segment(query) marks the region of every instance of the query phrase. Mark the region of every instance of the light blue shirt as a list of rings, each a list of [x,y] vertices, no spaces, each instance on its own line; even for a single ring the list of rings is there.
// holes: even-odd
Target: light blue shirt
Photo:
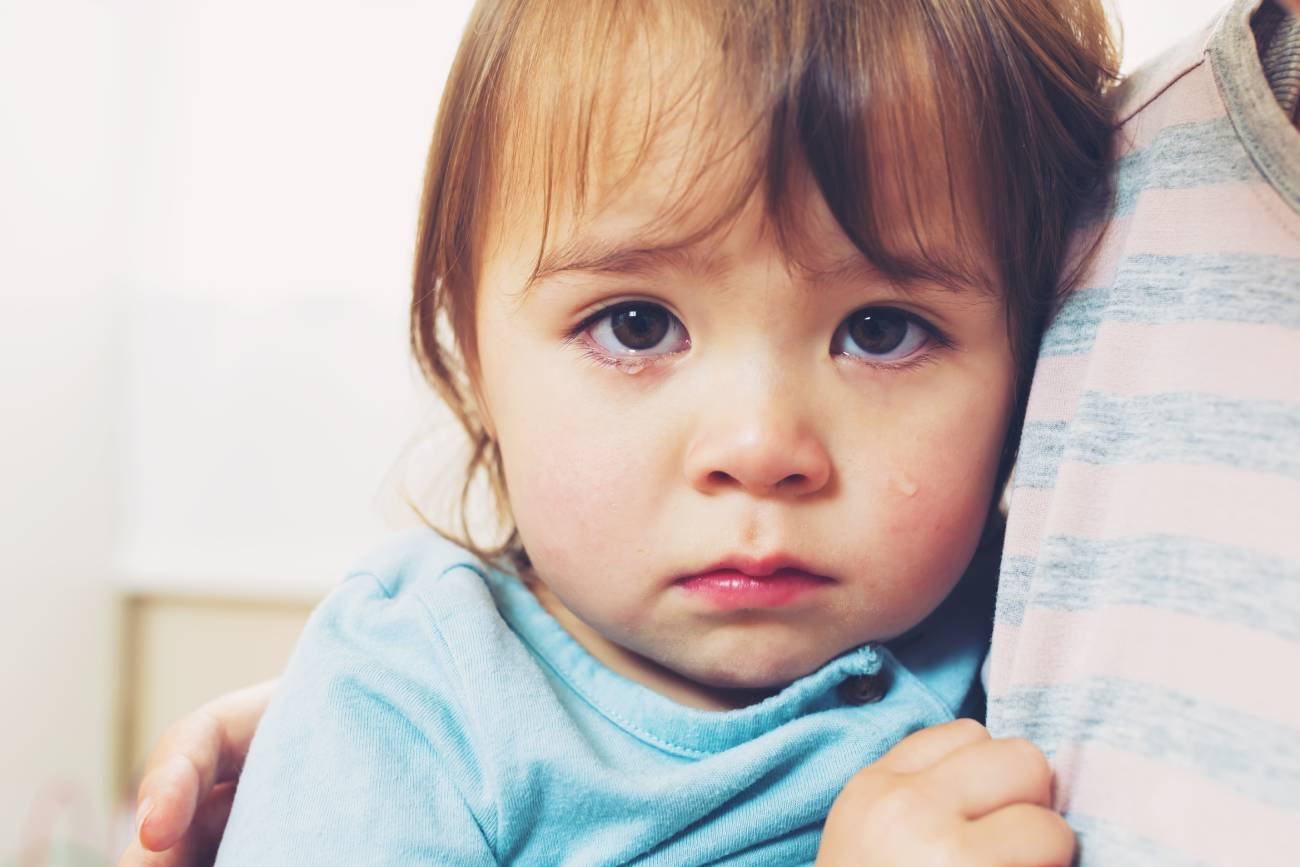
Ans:
[[[967,712],[990,629],[989,594],[966,583],[929,619],[901,641],[853,649],[756,706],[716,713],[682,706],[603,667],[572,639],[517,580],[490,571],[468,554],[428,532],[413,534],[362,564],[313,614],[252,745],[217,861],[219,867],[297,865],[518,864],[794,864],[813,861],[827,810],[848,778],[907,734]],[[880,701],[855,705],[840,685],[864,676],[888,687]]]

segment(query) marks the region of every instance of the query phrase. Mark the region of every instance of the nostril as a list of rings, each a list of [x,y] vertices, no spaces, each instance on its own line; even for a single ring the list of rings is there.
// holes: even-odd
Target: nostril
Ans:
[[[799,488],[805,486],[808,481],[808,477],[803,474],[797,473],[789,475],[780,481],[777,486],[779,488]]]
[[[735,479],[729,474],[722,471],[716,470],[709,473],[708,479],[711,484],[717,486],[723,486],[735,482]]]

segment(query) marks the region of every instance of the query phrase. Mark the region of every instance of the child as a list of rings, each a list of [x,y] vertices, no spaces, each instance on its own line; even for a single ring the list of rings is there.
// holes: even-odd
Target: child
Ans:
[[[658,2],[484,0],[474,12],[449,81],[430,154],[415,274],[413,343],[427,375],[459,417],[475,446],[469,471],[487,476],[511,532],[501,547],[419,533],[366,560],[314,615],[251,748],[218,864],[795,863],[813,860],[830,805],[852,776],[910,733],[977,711],[977,675],[989,632],[987,572],[971,565],[1003,478],[1038,331],[1062,265],[1068,219],[1104,172],[1107,126],[1099,92],[1110,60],[1102,13],[1094,2],[750,0]],[[1032,848],[1048,821],[1041,792],[954,799],[951,812],[972,821],[1003,808],[999,846]],[[974,763],[952,763],[951,792],[999,786]],[[895,774],[933,763],[932,739],[891,755]],[[1029,851],[1033,863],[1067,863],[1058,833],[1046,853]],[[908,841],[883,822],[881,851],[907,852]]]

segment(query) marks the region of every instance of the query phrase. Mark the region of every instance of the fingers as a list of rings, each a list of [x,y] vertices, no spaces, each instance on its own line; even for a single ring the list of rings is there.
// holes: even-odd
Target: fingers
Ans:
[[[203,793],[203,773],[199,764],[210,766],[210,773],[214,773],[216,761],[212,756],[220,750],[207,739],[220,737],[210,731],[205,738],[203,727],[211,726],[211,721],[188,718],[179,724],[181,730],[162,740],[157,751],[166,751],[169,755],[143,778],[138,791],[137,834],[139,842],[149,850],[162,851],[176,844],[191,823]]]
[[[117,867],[180,867],[184,862],[171,860],[171,853],[157,854],[143,848],[138,839],[132,840],[117,862]]]
[[[1013,804],[1021,803],[1042,807],[1051,806],[1053,773],[1044,755],[1028,741],[1021,739],[1003,739],[973,743],[952,752],[922,772],[920,782],[932,791],[933,796],[947,801],[952,809],[969,819],[976,819]]]
[[[232,782],[222,782],[215,786],[207,799],[202,806],[194,822],[193,832],[202,845],[203,849],[207,854],[207,860],[200,863],[209,864],[215,859],[217,847],[229,820],[237,785]]]
[[[989,741],[990,736],[985,727],[971,719],[959,719],[944,724],[919,730],[903,739],[878,760],[857,772],[846,785],[840,797],[849,800],[873,801],[886,791],[898,790],[900,777],[911,777],[925,771],[956,751]]]
[[[155,852],[145,849],[138,839],[132,841],[117,863],[119,867],[206,867],[195,855],[193,842],[183,837],[177,844],[162,852]],[[212,864],[210,859],[207,864]]]
[[[990,735],[984,726],[971,719],[959,719],[948,723],[923,729],[906,737],[870,767],[896,774],[906,774],[917,773],[933,765],[954,752],[970,745],[990,741]]]
[[[197,811],[193,821],[178,840],[164,851],[152,851],[144,847],[139,839],[133,841],[120,858],[117,867],[210,867],[214,863],[223,831],[228,821],[236,788],[234,783],[224,782],[216,785]]]
[[[1068,867],[1072,863],[1076,846],[1076,836],[1061,816],[1049,809],[1028,804],[1015,804],[1003,808],[967,825],[968,842],[974,851],[980,851],[987,859],[987,863],[1008,867]]]
[[[172,725],[163,736],[146,763],[146,772],[139,787],[137,817],[138,841],[144,849],[160,852],[176,845],[183,837],[194,820],[199,804],[206,804],[214,786],[237,778],[257,724],[274,690],[275,682],[271,681],[224,696]]]
[[[219,776],[220,780],[234,779],[242,766],[253,736],[278,684],[278,680],[270,680],[223,696],[207,705],[210,712],[221,721],[226,734],[223,757],[223,772]]]
[[[825,825],[817,864],[828,865],[872,863],[885,865],[958,864],[974,867],[1069,867],[1075,848],[1074,836],[1062,818],[1051,810],[1052,771],[1044,755],[1030,743],[1019,739],[993,740],[983,727],[966,719],[914,733],[895,746],[886,756],[855,774],[832,806]]]

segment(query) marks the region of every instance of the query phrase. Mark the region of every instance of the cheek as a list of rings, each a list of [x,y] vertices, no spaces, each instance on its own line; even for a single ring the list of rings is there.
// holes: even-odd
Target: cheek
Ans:
[[[536,558],[550,551],[570,549],[569,539],[598,540],[609,531],[599,516],[616,513],[615,485],[610,484],[611,462],[588,442],[580,449],[575,444],[581,441],[571,430],[553,440],[553,447],[539,449],[530,442],[514,448],[502,445],[512,508],[528,549]]]
[[[1005,413],[991,413],[978,405],[956,406],[923,428],[924,433],[916,436],[908,443],[905,454],[887,480],[891,492],[903,501],[900,516],[911,526],[927,524],[925,518],[946,524],[972,519],[972,509],[981,522],[992,497],[992,489],[1005,436]]]
[[[961,546],[964,540],[977,536],[983,525],[991,496],[991,480],[961,457],[964,449],[929,451],[911,462],[906,472],[896,474],[886,481],[882,499],[889,504],[886,526],[892,542],[902,550],[914,553]]]
[[[514,404],[525,412],[513,416],[497,429],[513,513],[524,543],[539,573],[545,578],[600,573],[625,560],[653,524],[655,492],[661,489],[665,467],[651,430],[597,410],[607,402],[584,395],[559,392],[552,386],[531,391],[545,396],[544,400],[521,399]]]
[[[990,406],[988,401],[968,401],[946,404],[943,412],[917,428],[926,432],[910,438],[893,454],[893,461],[880,478],[876,492],[884,506],[881,525],[894,574],[903,579],[893,585],[899,611],[921,616],[951,590],[968,564],[981,535],[992,499],[998,460],[1004,440],[1008,406]]]

